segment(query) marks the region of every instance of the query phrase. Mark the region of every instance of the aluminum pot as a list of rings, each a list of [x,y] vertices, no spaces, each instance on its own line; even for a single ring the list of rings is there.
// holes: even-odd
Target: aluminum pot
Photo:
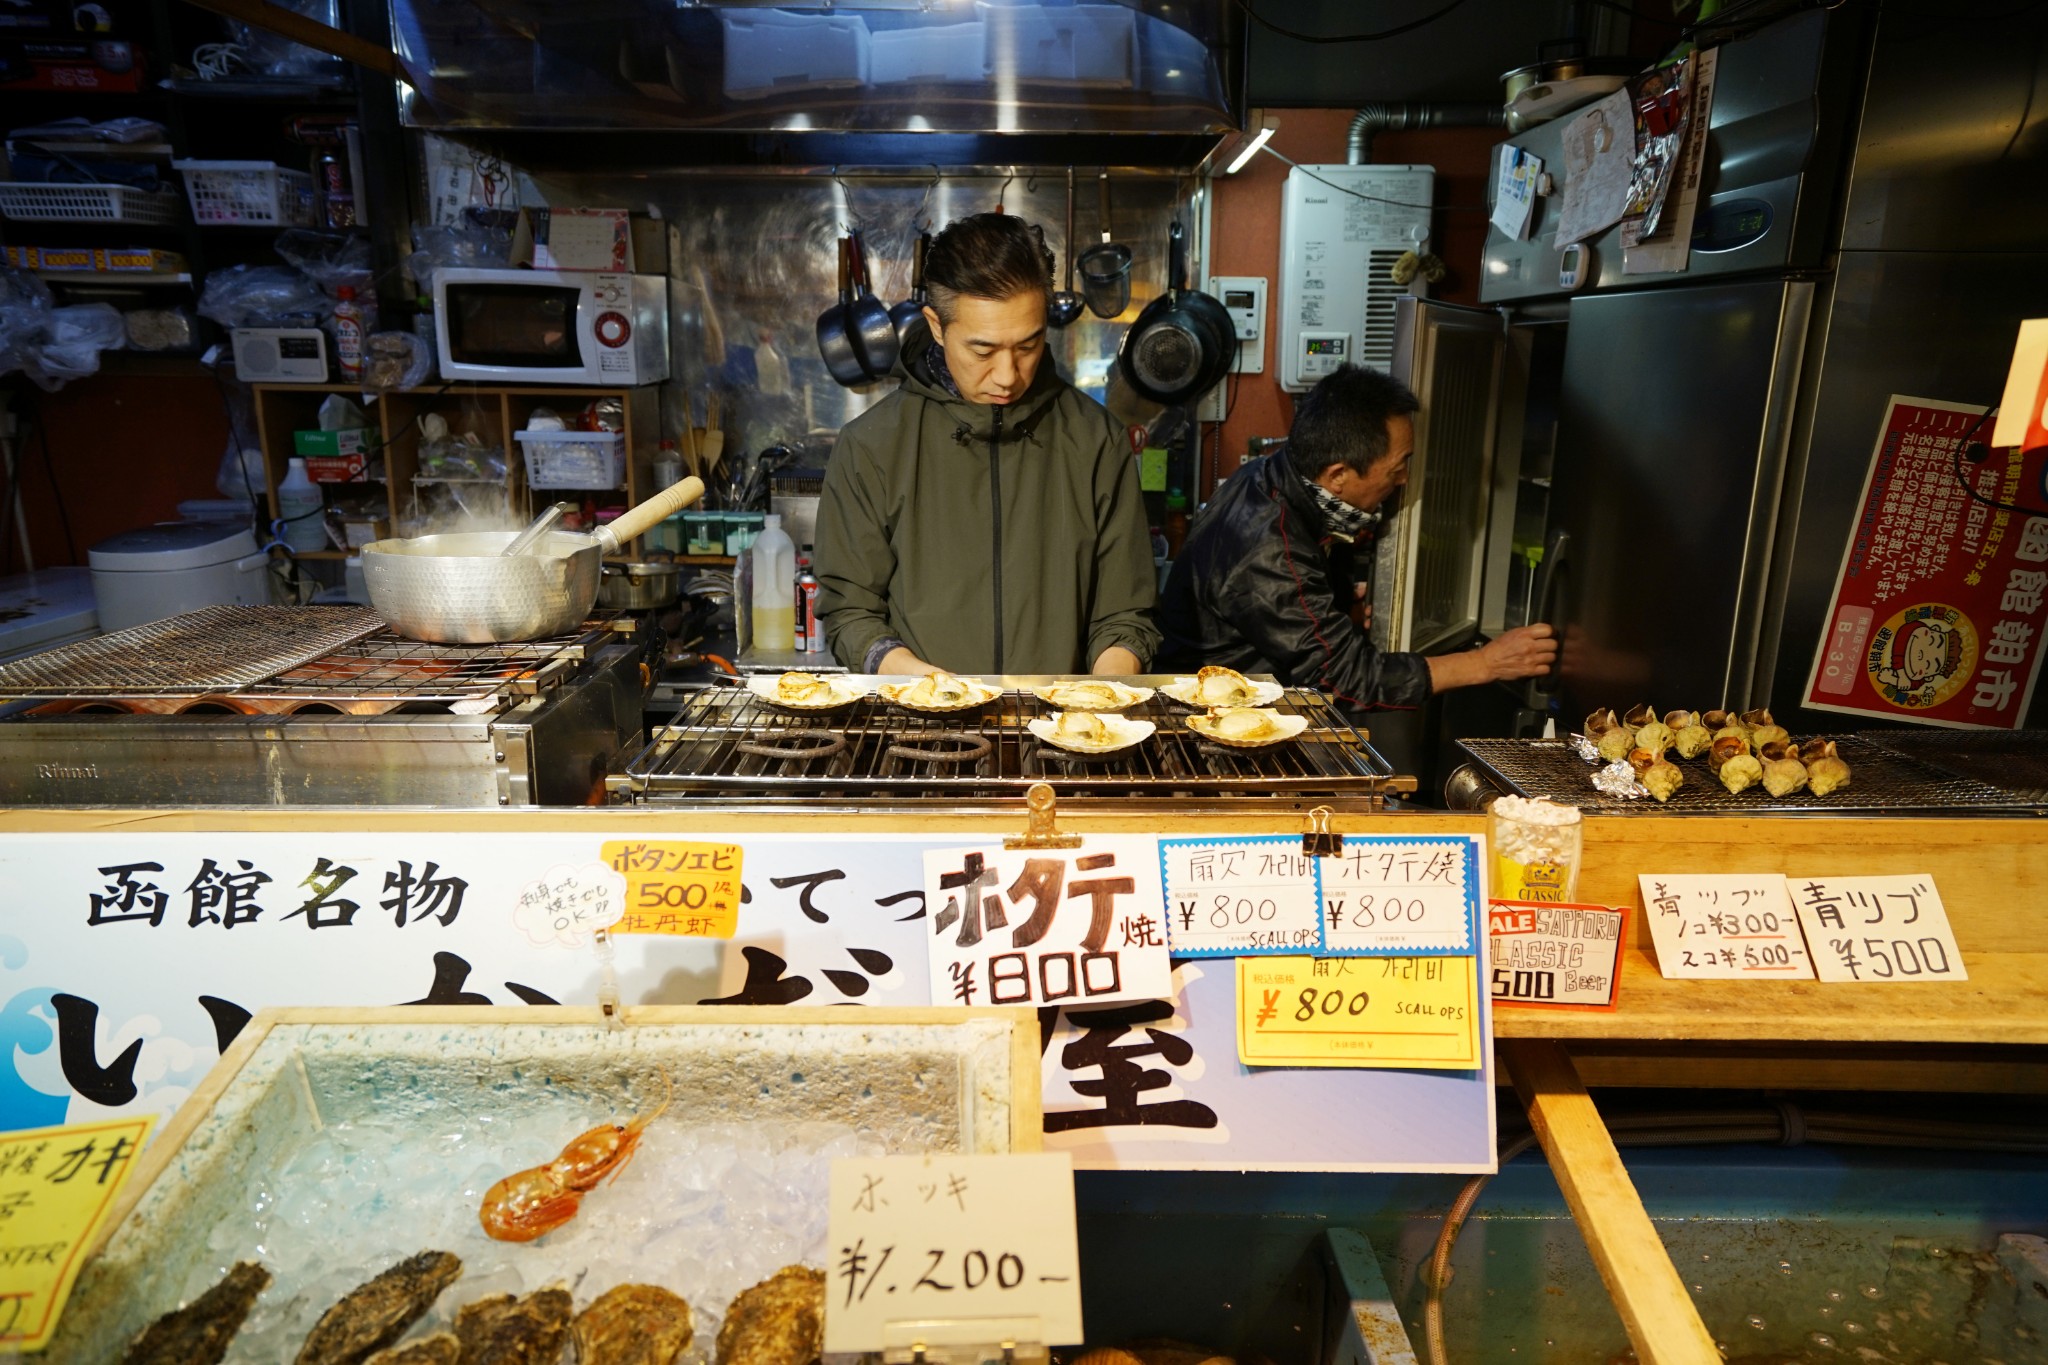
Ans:
[[[601,559],[668,516],[694,503],[704,493],[701,481],[691,476],[635,507],[592,536],[553,531],[529,553],[507,557],[502,551],[521,533],[512,531],[459,533],[373,542],[362,550],[365,581],[372,608],[401,636],[436,643],[495,643],[543,638],[568,633],[587,619],[600,585]]]
[[[609,563],[602,566],[596,604],[608,610],[643,611],[665,607],[678,602],[683,566],[671,563]]]

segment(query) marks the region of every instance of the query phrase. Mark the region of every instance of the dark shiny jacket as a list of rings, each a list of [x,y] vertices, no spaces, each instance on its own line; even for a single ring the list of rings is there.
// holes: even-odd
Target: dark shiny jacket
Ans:
[[[1284,447],[1245,465],[1221,486],[1192,527],[1168,580],[1158,613],[1165,638],[1159,669],[1186,672],[1208,663],[1247,673],[1269,672],[1290,685],[1316,688],[1357,707],[1416,707],[1426,701],[1432,691],[1426,660],[1417,653],[1381,653],[1347,614],[1354,597],[1353,546],[1328,534],[1314,498],[1293,472]]]

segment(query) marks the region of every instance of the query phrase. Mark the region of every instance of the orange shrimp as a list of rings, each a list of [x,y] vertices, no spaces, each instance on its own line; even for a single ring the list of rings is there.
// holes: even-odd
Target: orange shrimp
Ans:
[[[660,1106],[623,1124],[599,1125],[573,1138],[553,1161],[503,1177],[485,1193],[479,1219],[487,1235],[497,1240],[520,1242],[533,1240],[567,1223],[578,1211],[582,1196],[609,1178],[615,1179],[632,1157],[646,1127],[668,1109],[673,1098],[673,1083],[664,1067],[661,1071],[667,1092]]]

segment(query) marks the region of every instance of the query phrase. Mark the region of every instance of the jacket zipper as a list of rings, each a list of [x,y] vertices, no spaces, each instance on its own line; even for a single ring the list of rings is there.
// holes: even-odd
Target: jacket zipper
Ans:
[[[994,673],[1001,674],[1004,670],[1002,564],[1002,516],[1000,490],[1000,445],[1002,421],[1002,408],[992,407],[992,423],[989,441],[992,521],[994,620]]]

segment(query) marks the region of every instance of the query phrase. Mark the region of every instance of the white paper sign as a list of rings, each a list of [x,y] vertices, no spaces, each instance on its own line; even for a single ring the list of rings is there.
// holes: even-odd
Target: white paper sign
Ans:
[[[1302,852],[1301,837],[1282,835],[1213,839],[1163,839],[1159,843],[1168,933],[1172,955],[1186,957],[1265,954],[1315,954],[1321,947],[1321,912],[1316,859]]]
[[[625,916],[626,878],[602,862],[590,862],[581,866],[557,865],[521,889],[514,912],[514,922],[536,944],[558,943],[569,948],[585,947],[594,931],[611,927]]]
[[[1786,879],[1779,874],[1645,875],[1639,879],[1661,974],[1668,979],[1689,978],[1813,979],[1815,973],[1787,892]]]
[[[1788,879],[1793,902],[1822,981],[1951,981],[1968,979],[1963,960],[1931,874]]]
[[[1346,835],[1342,854],[1319,860],[1324,914],[1324,955],[1406,955],[1434,953],[1468,953],[1476,951],[1475,932],[1481,895],[1482,840],[1475,836],[1418,836],[1410,838]]]
[[[1618,985],[1619,959],[1625,940],[1629,912],[1600,906],[1494,900],[1489,907],[1490,992],[1496,1003],[1537,1006],[1612,1007]]]
[[[824,1352],[878,1351],[919,1341],[994,1346],[1006,1339],[1049,1345],[1076,1344],[1083,1339],[1071,1158],[1062,1152],[1006,1155],[925,1155],[835,1159],[830,1175],[829,1256]],[[978,1340],[970,1325],[988,1323],[986,1340]],[[969,1329],[956,1334],[936,1325],[960,1323]],[[929,1325],[906,1338],[911,1323]]]
[[[1172,991],[1156,840],[1142,837],[1092,837],[1077,849],[1009,850],[998,847],[927,852],[924,859],[931,990],[933,1003],[968,1006],[1086,1005],[1168,998]]]
[[[1634,156],[1634,118],[1627,87],[1619,89],[1573,118],[1562,136],[1565,170],[1559,221],[1554,243],[1558,249],[1589,237],[1620,220],[1625,212]]]
[[[1544,164],[1541,158],[1511,144],[1503,144],[1499,149],[1499,169],[1496,184],[1496,196],[1491,221],[1504,235],[1519,240],[1528,236],[1536,189]]]

